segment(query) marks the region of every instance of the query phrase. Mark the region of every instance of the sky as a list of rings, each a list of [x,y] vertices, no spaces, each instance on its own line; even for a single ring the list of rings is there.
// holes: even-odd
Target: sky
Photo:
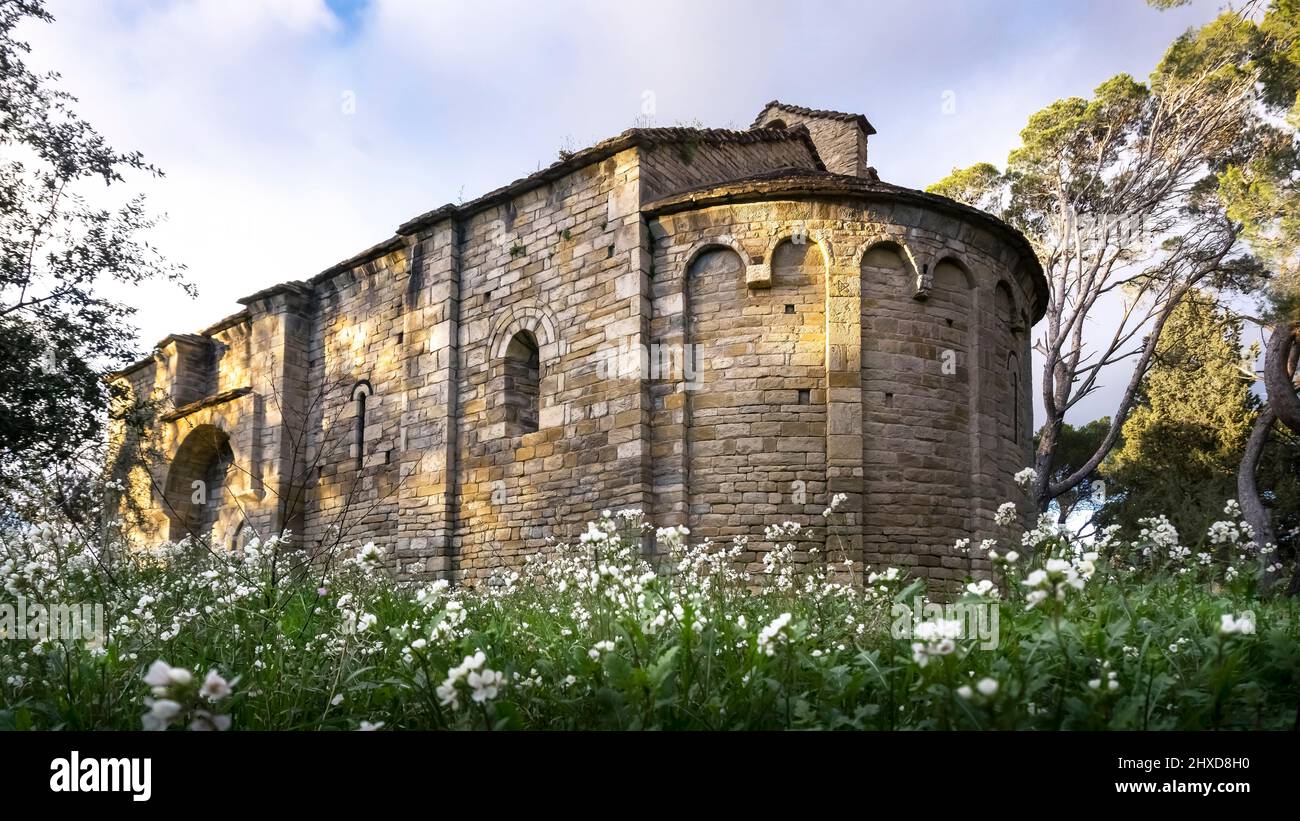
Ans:
[[[143,351],[170,332],[194,332],[239,309],[235,299],[285,280],[305,279],[391,235],[398,223],[442,204],[470,199],[554,162],[560,149],[581,148],[638,124],[746,128],[768,100],[865,114],[879,132],[870,139],[870,162],[887,182],[921,188],[974,161],[1003,163],[1030,114],[1063,96],[1084,95],[1117,72],[1144,78],[1176,35],[1215,16],[1214,0],[1161,13],[1140,0],[819,2],[660,0],[654,3],[365,0],[49,0],[54,25],[31,25],[18,33],[33,46],[32,67],[62,72],[62,87],[80,98],[79,112],[119,149],[136,149],[167,173],[164,179],[129,178],[129,192],[146,192],[151,209],[168,217],[150,237],[172,260],[186,265],[200,295],[192,300],[163,283],[131,291]],[[1078,423],[1109,413],[1127,375],[1118,370],[1069,420]]]

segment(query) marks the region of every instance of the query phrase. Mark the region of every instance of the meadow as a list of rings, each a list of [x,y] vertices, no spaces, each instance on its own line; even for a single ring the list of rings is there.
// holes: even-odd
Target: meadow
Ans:
[[[897,568],[860,568],[831,548],[817,554],[807,528],[786,522],[730,544],[696,543],[683,527],[653,531],[664,553],[652,561],[640,552],[650,526],[638,511],[604,512],[581,536],[474,586],[396,580],[390,558],[370,543],[308,558],[288,536],[253,541],[233,553],[192,539],[129,552],[86,543],[50,524],[0,535],[0,574],[9,602],[101,603],[105,629],[80,638],[21,635],[11,607],[0,619],[0,726],[6,729],[246,730],[553,729],[1292,729],[1300,716],[1300,624],[1294,599],[1256,593],[1266,565],[1232,501],[1221,521],[1187,539],[1161,518],[1145,520],[1139,537],[1122,541],[1111,531],[1081,541],[1045,519],[1023,533],[1004,507],[1005,538],[956,544],[953,550],[988,557],[999,572],[931,603],[924,583]],[[962,613],[992,614],[994,631],[975,636]],[[757,547],[765,558],[760,572],[739,570],[736,556]]]

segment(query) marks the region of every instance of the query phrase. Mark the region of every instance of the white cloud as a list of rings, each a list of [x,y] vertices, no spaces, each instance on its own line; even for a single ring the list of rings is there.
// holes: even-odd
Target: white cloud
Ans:
[[[65,87],[82,98],[80,111],[119,147],[139,149],[168,173],[164,181],[135,181],[170,218],[153,239],[174,259],[187,264],[202,296],[187,305],[174,289],[158,286],[133,292],[145,347],[168,332],[198,329],[236,309],[235,299],[282,280],[306,278],[388,236],[399,222],[448,201],[475,196],[550,163],[567,139],[580,146],[625,130],[640,115],[644,91],[655,93],[656,123],[746,127],[763,103],[774,97],[810,106],[866,112],[880,132],[872,141],[871,161],[887,180],[920,187],[974,160],[1002,161],[1029,113],[1060,96],[1085,92],[1118,69],[1144,75],[1176,33],[1211,13],[1212,5],[1160,14],[1136,2],[1056,8],[949,2],[942,5],[667,1],[650,5],[601,2],[373,2],[361,12],[359,27],[346,26],[321,0],[60,2],[51,3],[57,23],[27,29],[35,65],[63,71]],[[945,90],[956,92],[957,114],[941,113]],[[355,94],[355,115],[342,110],[347,92]]]

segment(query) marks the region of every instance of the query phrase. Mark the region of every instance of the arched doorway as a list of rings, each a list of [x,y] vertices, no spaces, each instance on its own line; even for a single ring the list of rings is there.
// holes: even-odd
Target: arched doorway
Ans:
[[[171,462],[164,490],[165,508],[170,523],[169,538],[175,542],[189,535],[199,536],[211,534],[214,544],[226,536],[225,530],[235,531],[228,526],[243,521],[243,515],[228,488],[235,461],[228,434],[214,425],[200,425],[186,435]]]

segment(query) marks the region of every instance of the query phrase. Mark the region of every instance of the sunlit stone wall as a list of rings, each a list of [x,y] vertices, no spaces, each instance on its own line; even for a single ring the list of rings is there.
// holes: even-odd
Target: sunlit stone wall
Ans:
[[[750,536],[742,558],[751,568],[761,567],[764,526],[792,520],[802,527],[798,560],[913,565],[938,582],[985,569],[952,549],[954,540],[987,532],[998,503],[1012,496],[1011,475],[1029,461],[1028,326],[1036,301],[1033,265],[1007,228],[950,202],[880,185],[866,165],[866,119],[785,107],[792,119],[743,132],[643,128],[564,158],[553,167],[464,205],[446,206],[402,224],[392,238],[305,281],[280,284],[242,300],[244,310],[196,334],[168,337],[153,355],[120,374],[136,399],[157,399],[158,410],[144,439],[158,461],[131,474],[129,492],[145,511],[137,530],[177,538],[201,529],[226,546],[288,528],[308,550],[375,541],[407,575],[479,579],[578,533],[601,509],[640,508],[659,524],[684,524],[715,541]],[[820,515],[837,492],[847,500],[830,521]],[[191,495],[196,483],[215,486],[209,499]]]
[[[725,541],[789,519],[804,527],[803,547],[861,563],[915,567],[933,580],[956,579],[988,569],[986,561],[953,549],[957,539],[993,535],[993,514],[1001,502],[1023,498],[1010,477],[1030,462],[1031,434],[1028,315],[1034,287],[1016,248],[964,219],[917,206],[846,197],[815,201],[781,200],[782,181],[770,181],[772,193],[753,203],[714,205],[669,202],[651,222],[655,253],[653,341],[660,346],[698,346],[701,377],[652,381],[654,481],[658,518],[690,526],[696,535]],[[845,493],[844,513],[825,520],[821,514],[834,493]],[[756,570],[768,545],[751,541],[743,557]],[[714,197],[723,201],[736,193],[722,189]]]

